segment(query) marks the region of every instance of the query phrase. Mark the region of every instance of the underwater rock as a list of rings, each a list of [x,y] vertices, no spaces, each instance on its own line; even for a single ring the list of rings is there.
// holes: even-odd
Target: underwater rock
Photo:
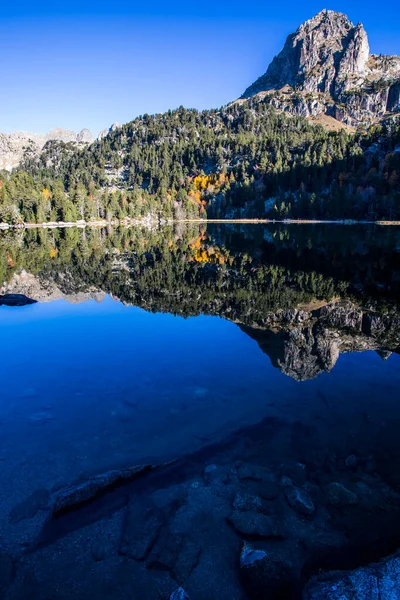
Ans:
[[[238,478],[242,481],[248,480],[263,481],[270,481],[273,479],[273,475],[270,470],[266,467],[261,466],[247,463],[240,463],[237,467],[237,474]]]
[[[151,568],[170,571],[174,579],[181,584],[189,577],[191,573],[198,563],[201,552],[201,548],[196,541],[183,535],[170,533],[168,530],[164,535],[161,535],[154,545],[147,563],[148,568]]]
[[[212,482],[219,478],[219,471],[217,465],[213,464],[209,464],[204,470],[204,479],[207,484]]]
[[[129,467],[117,470],[112,470],[90,478],[76,485],[67,488],[59,492],[56,498],[53,506],[51,515],[53,519],[64,513],[77,508],[91,501],[115,487],[122,485],[134,480],[139,476],[157,467],[150,465],[142,465],[140,466]]]
[[[12,580],[14,576],[14,564],[12,558],[8,555],[0,551],[0,593],[2,594],[6,591]]]
[[[284,490],[286,498],[290,506],[299,513],[303,515],[312,515],[315,511],[315,506],[313,501],[309,493],[303,488],[298,487],[294,485],[288,479],[284,484]]]
[[[173,486],[169,486],[165,488],[160,488],[151,494],[151,502],[166,513],[174,512],[180,508],[186,503],[188,495],[188,488],[183,484]]]
[[[358,503],[358,496],[338,482],[332,482],[324,487],[327,498],[329,504],[337,506],[345,506],[354,505]]]
[[[22,520],[33,518],[39,510],[46,509],[48,506],[50,498],[50,493],[45,489],[37,489],[27,499],[18,504],[10,510],[9,521],[12,523],[16,523]]]
[[[51,412],[47,411],[41,411],[31,415],[29,418],[29,422],[33,425],[41,425],[45,424],[50,421],[54,420],[54,417]]]
[[[158,536],[164,521],[162,514],[158,508],[153,505],[149,507],[148,502],[146,505],[140,504],[141,499],[133,497],[130,501],[127,507],[124,520],[122,538],[119,550],[119,553],[138,560],[144,560],[151,550]]]
[[[184,588],[179,588],[171,594],[170,599],[171,600],[190,600],[189,596],[186,593],[183,589]]]
[[[263,502],[261,498],[255,495],[245,494],[238,492],[235,497],[233,503],[233,509],[240,511],[248,511],[267,512],[267,508],[265,502]]]
[[[396,554],[376,564],[350,571],[336,571],[320,575],[311,579],[303,591],[303,600],[400,600],[400,555]]]
[[[234,510],[232,514],[228,517],[228,521],[232,524],[236,531],[241,534],[251,536],[262,538],[268,538],[281,537],[281,536],[272,518],[268,516],[255,511],[250,510],[248,511]]]
[[[294,573],[292,564],[277,553],[267,552],[253,548],[250,544],[245,543],[242,550],[240,558],[240,574],[243,586],[246,592],[251,600],[274,600],[286,598],[290,598],[294,582]]]
[[[349,455],[345,460],[345,465],[350,468],[354,468],[357,467],[357,459],[355,455]]]

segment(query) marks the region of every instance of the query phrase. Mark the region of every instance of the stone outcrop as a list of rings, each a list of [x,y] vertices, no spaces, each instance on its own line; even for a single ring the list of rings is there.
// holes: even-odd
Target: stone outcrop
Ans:
[[[107,136],[110,133],[118,129],[119,125],[118,123],[113,123],[108,129],[102,130],[99,134],[97,139],[100,140]]]
[[[44,135],[25,132],[0,133],[0,170],[6,170],[10,171],[18,166],[24,158],[31,156],[37,156],[48,141],[61,141],[66,143],[71,142],[82,144],[91,144],[94,140],[94,138],[88,129],[84,129],[78,133],[73,131],[57,128],[52,130]]]
[[[273,60],[265,73],[245,91],[242,98],[248,98],[258,94],[264,96],[279,110],[308,117],[325,113],[348,125],[368,124],[390,113],[400,110],[400,57],[376,55],[370,54],[367,34],[362,24],[354,25],[346,15],[332,11],[324,10],[305,23],[293,34],[289,35],[283,49]]]

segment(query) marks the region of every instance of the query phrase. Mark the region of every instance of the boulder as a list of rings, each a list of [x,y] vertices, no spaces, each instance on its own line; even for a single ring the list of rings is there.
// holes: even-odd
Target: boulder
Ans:
[[[170,600],[190,600],[189,596],[187,594],[183,589],[184,588],[179,588],[173,592],[170,597]]]
[[[315,511],[315,506],[313,501],[308,491],[303,488],[294,485],[290,482],[285,482],[284,489],[285,494],[288,504],[295,510],[300,514],[308,516],[312,515]]]
[[[292,563],[287,560],[279,554],[275,552],[267,552],[254,548],[249,544],[244,543],[240,558],[240,574],[242,583],[248,597],[252,600],[277,600],[290,598],[294,583],[294,572]]]
[[[400,555],[396,554],[376,564],[350,571],[338,571],[320,575],[310,580],[303,592],[303,600],[400,600]]]
[[[332,482],[325,486],[324,490],[326,495],[328,504],[335,506],[345,506],[354,505],[358,503],[358,496],[353,492],[349,490],[344,486],[340,483],[336,482]]]
[[[248,511],[234,510],[228,519],[238,533],[247,536],[262,538],[268,538],[281,537],[281,533],[279,532],[273,519],[268,516],[252,510]]]
[[[128,467],[109,471],[89,478],[75,485],[66,488],[57,493],[54,503],[51,515],[53,519],[71,510],[73,510],[92,501],[116,487],[125,484],[150,471],[156,467],[149,465],[139,465],[141,466]]]

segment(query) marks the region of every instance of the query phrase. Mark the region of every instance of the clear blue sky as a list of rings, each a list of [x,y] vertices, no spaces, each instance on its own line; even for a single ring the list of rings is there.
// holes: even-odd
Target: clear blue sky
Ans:
[[[296,29],[298,25],[324,8],[346,12],[353,22],[363,21],[369,35],[372,52],[400,55],[400,3],[393,2],[388,10],[366,0],[349,2],[338,1],[330,4],[314,1],[306,3],[293,0],[278,3],[240,0],[202,0],[198,2],[162,1],[104,0],[58,0],[21,0],[1,7],[0,24],[1,87],[0,102],[0,131],[24,130],[43,133],[56,126],[77,130],[87,127],[95,134],[115,122],[127,122],[139,114],[159,112],[182,105],[201,109],[218,107],[238,97],[248,85],[264,72],[270,60],[280,49],[287,35]]]

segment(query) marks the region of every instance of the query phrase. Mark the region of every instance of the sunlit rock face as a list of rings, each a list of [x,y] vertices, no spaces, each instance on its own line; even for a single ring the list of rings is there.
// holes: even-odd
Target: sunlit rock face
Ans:
[[[346,15],[333,11],[324,10],[298,28],[294,34],[289,35],[283,49],[273,60],[264,74],[244,92],[243,98],[248,98],[262,92],[284,91],[284,95],[272,94],[270,98],[276,108],[305,116],[314,116],[325,113],[349,125],[367,123],[399,109],[400,57],[371,55],[366,31],[361,23],[355,26]]]

